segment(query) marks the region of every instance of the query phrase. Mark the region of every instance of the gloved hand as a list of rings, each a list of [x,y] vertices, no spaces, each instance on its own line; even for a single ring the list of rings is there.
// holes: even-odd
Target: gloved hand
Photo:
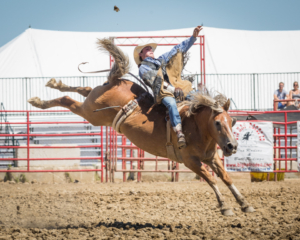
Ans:
[[[176,100],[183,101],[184,99],[184,94],[182,90],[182,89],[177,87],[176,89],[175,87],[174,95]]]

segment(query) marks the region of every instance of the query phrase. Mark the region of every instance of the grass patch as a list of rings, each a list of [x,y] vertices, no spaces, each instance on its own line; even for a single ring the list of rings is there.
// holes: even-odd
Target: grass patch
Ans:
[[[10,172],[6,172],[4,179],[4,182],[9,181],[10,181],[14,180],[13,174]],[[11,170],[11,165],[8,165],[8,166],[7,170]]]
[[[97,171],[95,171],[95,181],[101,181],[101,180],[100,176],[99,176]],[[98,169],[98,166],[94,165],[94,168],[97,169]]]
[[[72,183],[73,181],[70,175],[70,173],[66,172],[65,171],[64,175],[67,183]]]

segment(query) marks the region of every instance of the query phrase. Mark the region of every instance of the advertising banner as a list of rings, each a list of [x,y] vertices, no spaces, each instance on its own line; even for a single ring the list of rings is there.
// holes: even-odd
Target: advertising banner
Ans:
[[[300,121],[298,121],[297,124],[297,159],[298,171],[300,171]]]
[[[225,165],[225,169],[228,171],[241,171],[264,172],[268,172],[273,171],[273,126],[272,122],[252,122],[237,122],[232,131],[238,143],[237,153],[229,157],[224,157]]]

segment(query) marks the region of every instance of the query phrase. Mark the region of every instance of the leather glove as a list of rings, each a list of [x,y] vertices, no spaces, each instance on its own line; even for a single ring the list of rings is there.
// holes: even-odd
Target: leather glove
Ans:
[[[175,88],[174,95],[176,100],[177,98],[179,101],[183,101],[184,99],[184,94],[181,88]]]

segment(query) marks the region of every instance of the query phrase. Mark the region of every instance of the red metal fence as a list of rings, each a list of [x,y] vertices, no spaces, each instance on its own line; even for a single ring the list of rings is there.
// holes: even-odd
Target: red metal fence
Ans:
[[[145,172],[154,172],[167,173],[171,173],[171,179],[176,182],[179,181],[179,173],[192,173],[192,171],[183,169],[179,170],[179,163],[178,163],[167,158],[157,157],[158,156],[152,157],[145,157],[145,152],[141,149],[137,148],[136,146],[131,143],[127,144],[127,139],[125,135],[116,133],[115,131],[110,128],[111,132],[110,138],[109,142],[111,143],[109,154],[109,159],[112,165],[111,169],[114,171],[109,171],[112,175],[111,179],[113,182],[114,174],[115,173],[119,172],[123,173],[123,181],[126,182],[126,174],[132,172],[137,172],[137,181],[141,181],[142,173]],[[146,169],[144,163],[146,162],[155,162],[155,166],[154,170]],[[166,162],[167,169],[164,170],[158,169],[158,162]],[[122,161],[121,167],[123,168],[119,169],[117,167],[117,163],[118,159]],[[121,149],[122,153],[121,157],[117,155],[118,149]],[[133,169],[133,162],[137,162],[137,169]],[[130,161],[130,167],[128,170],[125,163]],[[133,156],[133,151],[136,150],[136,157]],[[131,157],[127,157],[127,151],[129,151]],[[122,144],[118,144],[119,141]]]
[[[278,104],[279,102],[283,102],[287,107],[288,103],[293,103],[290,105],[294,105],[296,101],[296,99],[282,99],[280,100],[273,100],[273,110],[276,111],[278,110]],[[298,104],[300,104],[300,101],[297,100]]]
[[[27,161],[27,170],[6,170],[0,169],[0,172],[86,172],[90,171],[95,172],[101,172],[101,181],[103,181],[103,170],[104,166],[103,161],[103,127],[99,127],[99,132],[95,133],[79,133],[57,134],[59,133],[51,134],[39,134],[31,133],[31,130],[35,125],[44,124],[90,124],[86,121],[72,121],[68,122],[64,121],[63,122],[45,121],[34,122],[30,121],[30,113],[42,113],[65,112],[69,112],[69,110],[51,111],[26,111],[8,110],[0,111],[0,113],[26,113],[26,121],[20,122],[2,122],[2,125],[8,125],[12,124],[17,125],[26,125],[27,132],[23,134],[7,133],[9,134],[1,134],[2,137],[26,137],[27,139],[26,146],[0,146],[0,148],[5,149],[19,149],[23,148],[27,149],[27,158],[0,158],[0,161],[20,161],[24,160]],[[86,148],[95,147],[95,145],[88,145],[66,146],[39,146],[30,144],[30,139],[37,136],[44,137],[51,137],[78,136],[99,136],[100,140],[100,144],[98,146],[101,150],[101,154],[99,158],[98,158],[101,163],[101,169],[74,169],[52,170],[32,170],[30,167],[30,161],[38,161],[45,160],[49,161],[56,160],[78,160],[78,156],[77,158],[32,158],[30,155],[30,149],[42,149],[51,148],[55,149],[62,148]],[[80,157],[81,160],[95,159],[95,157]]]
[[[106,182],[110,181],[114,181],[115,173],[121,172],[123,176],[123,181],[126,181],[126,177],[129,172],[137,172],[137,180],[141,182],[142,172],[153,172],[170,173],[173,181],[179,181],[179,173],[190,172],[189,170],[179,169],[179,164],[166,158],[150,157],[146,158],[144,151],[138,148],[126,139],[125,135],[117,134],[111,127],[99,127],[99,131],[92,133],[71,133],[61,134],[57,133],[49,134],[38,134],[31,131],[33,126],[41,124],[70,124],[88,124],[88,121],[31,121],[31,113],[69,112],[68,110],[54,111],[11,111],[0,111],[0,113],[21,113],[26,114],[26,121],[14,122],[2,121],[1,124],[4,125],[12,124],[17,125],[26,125],[27,132],[16,134],[14,133],[0,134],[4,137],[25,137],[27,141],[25,146],[0,146],[0,148],[12,149],[23,148],[27,149],[27,158],[0,158],[0,161],[27,161],[27,170],[0,170],[0,172],[85,172],[89,171],[94,172],[101,172],[101,181],[104,181],[104,175]],[[32,158],[30,155],[30,149],[39,148],[89,148],[97,146],[101,150],[101,154],[97,158],[101,165],[100,169],[74,169],[52,170],[35,170],[30,168],[30,162],[40,160],[54,161],[63,160],[73,160],[79,158]],[[288,113],[298,112],[300,111],[281,111],[285,117],[285,122],[273,122],[274,130],[274,172],[298,172],[292,169],[292,163],[298,159],[291,156],[296,153],[296,144],[294,144],[297,134],[292,134],[291,126],[296,124],[296,121],[288,122]],[[39,136],[41,137],[90,136],[99,136],[99,144],[94,145],[60,146],[40,146],[30,144],[30,138]],[[265,112],[253,112],[231,111],[229,115],[245,115],[245,116],[265,113],[272,114],[278,113],[277,111]],[[155,166],[154,170],[149,170],[144,168],[144,162],[154,162]],[[158,169],[158,162],[167,162],[167,170],[162,170]],[[97,157],[80,157],[81,160],[95,159]],[[122,163],[120,170],[117,166],[118,161]],[[136,169],[133,169],[133,162],[136,162]],[[130,167],[125,166],[129,161]],[[106,132],[104,136],[104,129]],[[134,157],[134,150],[136,153]]]

